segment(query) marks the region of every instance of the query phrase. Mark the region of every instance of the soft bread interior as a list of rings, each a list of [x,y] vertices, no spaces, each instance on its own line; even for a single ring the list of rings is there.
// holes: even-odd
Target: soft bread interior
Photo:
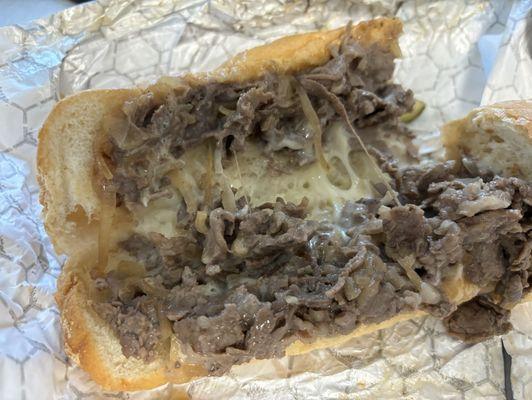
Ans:
[[[532,101],[527,99],[522,101],[510,101],[476,109],[464,118],[450,123],[442,128],[442,138],[449,158],[457,158],[465,155],[473,158],[481,168],[491,169],[496,173],[509,176],[517,176],[528,180],[532,179],[532,157],[530,153],[530,148],[532,141]]]
[[[82,246],[89,250],[93,247],[96,239],[98,218],[100,207],[100,197],[92,184],[95,165],[94,145],[95,139],[102,128],[103,117],[110,111],[119,110],[124,101],[140,93],[139,89],[128,89],[126,90],[107,90],[87,91],[67,98],[59,102],[48,117],[40,131],[37,159],[38,177],[40,185],[40,201],[44,208],[43,213],[44,224],[57,252],[73,256],[80,252]]]

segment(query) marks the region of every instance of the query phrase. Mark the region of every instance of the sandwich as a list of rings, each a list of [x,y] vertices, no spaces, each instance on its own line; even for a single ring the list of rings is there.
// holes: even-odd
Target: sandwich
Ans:
[[[474,342],[509,331],[509,310],[530,296],[531,271],[532,139],[532,101],[509,102],[480,108],[441,129],[446,153],[445,160],[422,160],[417,152],[407,123],[423,108],[411,91],[392,81],[395,59],[401,55],[397,40],[403,28],[398,19],[381,18],[337,29],[285,37],[237,55],[211,72],[163,78],[143,88],[85,91],[63,99],[55,107],[40,130],[37,163],[44,223],[56,251],[67,256],[58,284],[57,296],[66,351],[99,385],[110,390],[144,390],[170,382],[181,383],[205,376],[225,374],[234,366],[340,345],[352,338],[428,313],[443,320],[450,334]]]

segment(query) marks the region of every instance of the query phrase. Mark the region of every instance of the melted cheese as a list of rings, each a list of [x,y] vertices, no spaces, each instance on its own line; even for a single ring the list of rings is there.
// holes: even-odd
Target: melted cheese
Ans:
[[[338,208],[348,200],[357,200],[363,197],[373,196],[371,185],[364,176],[353,169],[349,159],[350,147],[348,141],[348,134],[341,124],[339,123],[332,126],[327,133],[329,140],[325,148],[325,156],[328,162],[335,157],[342,163],[351,183],[346,190],[333,184],[324,168],[317,162],[300,167],[294,167],[286,171],[279,171],[273,170],[270,160],[263,156],[261,151],[254,143],[249,143],[244,150],[237,155],[241,174],[239,174],[234,161],[230,166],[225,168],[224,172],[233,187],[238,189],[237,195],[249,195],[251,206],[256,206],[266,202],[274,202],[278,196],[287,201],[299,203],[303,197],[309,198],[310,218],[327,218],[336,212]]]
[[[151,232],[159,233],[169,238],[177,235],[177,220],[176,211],[184,204],[181,196],[177,190],[173,190],[172,196],[169,198],[161,198],[151,201],[148,207],[144,207],[140,205],[135,210],[134,214],[137,221],[137,225],[135,231],[145,235]]]
[[[336,123],[326,132],[325,157],[332,165],[341,166],[328,172],[317,161],[301,167],[291,167],[280,170],[275,169],[270,159],[264,156],[257,144],[251,141],[246,142],[244,149],[228,159],[223,171],[216,174],[213,181],[217,182],[215,193],[219,193],[227,185],[237,190],[236,198],[245,195],[249,200],[251,206],[257,206],[266,202],[274,202],[278,196],[293,203],[298,203],[305,197],[309,198],[310,218],[320,220],[334,218],[348,200],[355,201],[365,197],[375,197],[371,182],[377,182],[379,178],[362,152],[353,152],[349,144],[349,134],[341,123]],[[138,223],[136,231],[143,233],[157,232],[169,237],[177,235],[176,222],[176,211],[185,201],[188,211],[196,211],[197,205],[201,203],[205,192],[206,178],[209,165],[208,144],[201,144],[186,152],[181,158],[184,163],[184,167],[169,174],[170,178],[175,189],[172,198],[163,198],[151,201],[148,207],[136,212]],[[275,157],[282,161],[283,154],[277,153]],[[337,174],[336,178],[330,174]]]

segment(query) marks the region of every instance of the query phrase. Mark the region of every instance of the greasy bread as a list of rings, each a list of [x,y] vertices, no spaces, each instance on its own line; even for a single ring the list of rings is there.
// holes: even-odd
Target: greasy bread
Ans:
[[[60,277],[56,299],[62,311],[62,321],[67,351],[102,387],[114,390],[135,390],[151,388],[169,382],[184,382],[207,374],[201,366],[185,364],[169,373],[167,369],[167,355],[161,351],[155,361],[148,364],[133,358],[126,358],[122,353],[118,340],[105,323],[87,306],[92,300],[89,285],[89,272],[95,265],[98,229],[100,222],[100,198],[89,183],[94,169],[94,143],[105,115],[119,109],[125,100],[139,94],[139,89],[110,91],[89,91],[68,98],[59,103],[52,112],[41,131],[38,158],[39,175],[45,224],[58,252],[64,253],[70,258]],[[186,77],[189,82],[207,79],[226,81],[257,78],[267,70],[274,69],[279,72],[292,72],[322,63],[329,57],[328,45],[339,38],[341,30],[288,37],[240,55],[213,73]],[[363,23],[353,27],[353,35],[363,44],[376,44],[393,52],[397,49],[396,39],[402,27],[398,20],[383,19]],[[343,343],[351,337],[359,336],[423,314],[419,311],[399,315],[380,324],[361,326],[349,335],[319,339],[310,344],[296,342],[287,348],[287,354],[294,355]],[[459,276],[449,284],[449,294],[454,302],[460,303],[476,295],[478,291]],[[122,221],[119,215],[109,238],[112,245],[128,231],[127,221]]]
[[[532,179],[532,158],[530,154],[530,147],[532,143],[532,100],[522,100],[520,101],[509,101],[475,109],[462,119],[451,122],[442,128],[442,139],[447,151],[447,158],[458,158],[462,153],[470,156],[475,159],[480,167],[488,167],[497,173],[510,176],[517,176],[528,180]]]

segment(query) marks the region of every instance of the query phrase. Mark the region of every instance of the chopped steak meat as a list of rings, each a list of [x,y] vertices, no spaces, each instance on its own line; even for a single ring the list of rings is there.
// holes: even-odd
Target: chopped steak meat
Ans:
[[[157,352],[163,328],[169,325],[187,362],[203,365],[211,374],[222,374],[234,365],[252,360],[282,356],[291,343],[352,332],[359,325],[384,321],[402,312],[422,309],[445,320],[450,332],[468,340],[477,340],[508,330],[508,309],[530,290],[531,274],[532,183],[513,178],[495,177],[466,160],[403,168],[377,148],[369,148],[382,170],[388,174],[402,204],[390,205],[387,186],[382,191],[383,198],[347,201],[334,219],[326,222],[309,219],[307,199],[296,205],[279,198],[273,203],[250,205],[246,198],[235,199],[231,187],[215,195],[195,210],[176,208],[176,220],[182,230],[180,236],[168,238],[158,233],[134,234],[120,244],[137,272],[125,279],[116,270],[94,281],[104,300],[95,305],[96,311],[112,326],[120,341],[124,355],[151,361]],[[123,104],[128,126],[112,130],[110,158],[113,164],[113,184],[121,202],[131,209],[156,197],[166,197],[170,179],[165,175],[172,169],[181,168],[179,157],[197,143],[216,140],[218,149],[240,152],[246,140],[256,140],[268,157],[279,151],[289,155],[290,162],[283,169],[320,160],[314,136],[338,120],[350,127],[392,127],[400,135],[407,131],[398,125],[398,116],[413,107],[412,93],[391,82],[394,57],[376,47],[364,49],[347,37],[331,49],[332,59],[323,65],[290,77],[270,74],[256,81],[236,84],[212,83],[195,86],[185,82],[162,95],[148,92]],[[462,269],[466,278],[480,287],[484,294],[458,307],[448,301],[442,283]]]
[[[176,165],[176,160],[184,151],[197,144],[211,138],[234,150],[241,148],[245,140],[252,135],[264,143],[263,148],[266,153],[281,151],[289,152],[293,157],[293,162],[300,165],[314,161],[315,155],[312,147],[314,134],[306,118],[296,86],[301,85],[307,90],[322,127],[326,127],[339,118],[329,98],[323,96],[321,91],[325,90],[344,104],[350,119],[356,127],[377,126],[397,126],[398,117],[412,107],[414,102],[412,92],[390,82],[394,67],[393,56],[377,47],[362,48],[349,36],[332,49],[333,58],[322,66],[306,71],[295,77],[268,75],[256,81],[245,83],[212,83],[192,87],[183,80],[180,87],[167,91],[163,101],[157,102],[151,91],[125,103],[123,111],[130,123],[111,132],[112,151],[109,155],[115,166],[114,181],[118,194],[128,202],[144,202],[155,193],[162,191],[169,182],[164,177],[165,173]]]
[[[459,225],[464,233],[464,247],[465,255],[471,262],[465,265],[465,276],[474,283],[479,284],[483,286],[491,282],[497,282],[502,276],[507,268],[508,261],[504,258],[503,249],[500,242],[502,238],[511,238],[514,233],[521,233],[523,232],[520,222],[522,218],[521,212],[517,210],[509,210],[504,209],[500,210],[490,211],[460,221]]]
[[[428,240],[428,236],[431,232],[431,228],[427,220],[425,219],[423,210],[417,206],[413,205],[401,206],[392,208],[389,213],[389,218],[385,219],[383,227],[384,233],[386,238],[385,242],[387,255],[397,260],[402,259],[411,255],[417,256],[426,252],[429,244]]]
[[[95,305],[97,312],[115,328],[119,338],[123,353],[127,357],[136,357],[150,362],[155,357],[156,351],[156,346],[160,339],[159,318],[157,312],[157,304],[156,299],[143,295],[126,302],[118,300],[107,303],[100,303]]]
[[[231,213],[221,208],[217,208],[210,213],[209,218],[209,224],[210,228],[206,238],[202,255],[202,262],[209,265],[218,262],[223,261],[226,257],[229,250],[225,237],[233,235],[234,228],[235,216]]]
[[[478,297],[459,306],[457,310],[447,318],[444,321],[448,331],[452,335],[457,337],[466,342],[477,342],[496,335],[501,335],[507,332],[511,329],[511,325],[509,321],[509,311],[491,302],[487,299],[483,297]]]
[[[467,179],[456,181],[454,186],[450,187],[444,182],[434,183],[429,186],[428,193],[443,191],[433,206],[445,217],[456,219],[462,216],[472,216],[482,211],[505,208],[509,206],[513,195],[513,188],[509,187],[507,182],[504,187],[499,188],[500,179],[485,183],[479,178],[474,179]]]
[[[513,178],[496,178],[491,181],[478,183],[473,198],[487,198],[495,192],[506,201],[490,203],[490,207],[473,207],[474,213],[448,212],[450,208],[441,206],[451,190],[456,199],[465,199],[470,193],[470,187],[463,184],[463,178],[431,184],[423,204],[378,208],[370,201],[348,202],[337,225],[306,219],[306,201],[296,205],[279,200],[253,208],[245,207],[232,213],[219,207],[210,211],[208,233],[194,232],[191,237],[204,246],[201,262],[183,259],[183,242],[153,236],[151,240],[136,234],[123,243],[123,247],[149,270],[153,266],[150,260],[157,260],[160,276],[174,275],[174,287],[167,286],[157,300],[165,317],[173,323],[173,331],[191,361],[202,363],[214,374],[222,373],[233,365],[257,358],[269,358],[282,355],[285,348],[295,340],[306,340],[325,335],[346,334],[362,323],[380,322],[406,310],[423,309],[440,317],[446,316],[450,330],[458,335],[469,335],[469,340],[504,331],[508,326],[503,306],[516,303],[529,286],[530,262],[529,216],[530,184]],[[446,301],[440,287],[443,279],[452,273],[461,263],[467,278],[482,287],[496,286],[503,300],[502,305],[473,301],[462,306],[453,314],[454,307]],[[146,343],[137,338],[140,333],[124,325],[123,318],[132,312],[131,304],[148,296],[142,285],[136,285],[137,298],[117,297],[101,307],[114,311],[103,314],[114,326],[123,343],[128,343],[127,355],[142,356],[135,344]],[[134,325],[156,330],[147,317]],[[412,273],[405,269],[404,259],[412,259]],[[478,316],[474,323],[469,320],[473,312]],[[429,207],[434,211],[425,215]]]

